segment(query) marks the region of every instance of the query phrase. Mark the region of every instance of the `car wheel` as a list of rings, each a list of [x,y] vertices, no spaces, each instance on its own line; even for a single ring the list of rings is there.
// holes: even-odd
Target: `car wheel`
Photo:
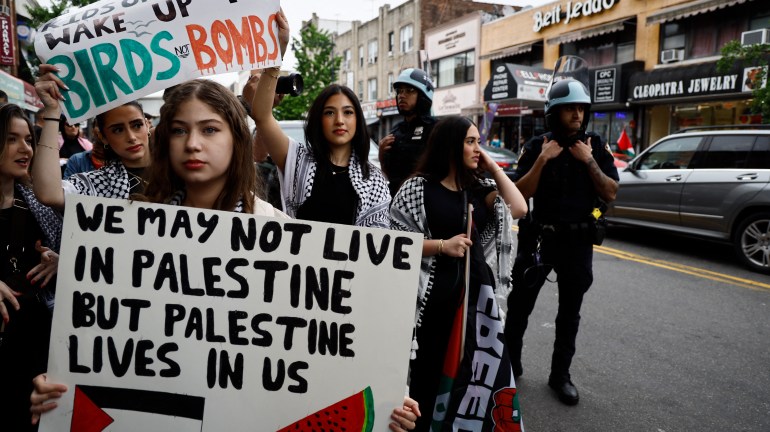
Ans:
[[[750,215],[742,220],[739,225],[734,237],[734,247],[741,261],[750,268],[755,271],[763,273],[770,274],[770,213],[766,212],[758,212]]]

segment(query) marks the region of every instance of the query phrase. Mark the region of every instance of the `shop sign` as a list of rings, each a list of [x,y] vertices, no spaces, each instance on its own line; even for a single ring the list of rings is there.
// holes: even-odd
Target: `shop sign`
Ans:
[[[24,102],[24,86],[22,80],[15,77],[0,70],[0,89],[6,92],[8,98],[8,102],[20,105]]]
[[[484,89],[484,101],[492,101],[510,99],[519,99],[543,102],[546,100],[546,91],[551,79],[552,75],[551,71],[525,66],[510,64],[502,64],[497,66],[494,70],[491,78]]]
[[[615,101],[615,93],[617,70],[614,68],[609,68],[607,69],[600,69],[595,71],[595,81],[593,103],[610,103]]]
[[[367,102],[365,103],[361,103],[361,107],[363,112],[364,118],[368,120],[372,119],[377,118],[377,102]]]
[[[9,15],[2,14],[0,17],[0,65],[4,65],[11,66],[15,64],[15,50],[14,45],[15,33],[13,30],[13,24]]]
[[[716,71],[715,63],[693,67],[683,67],[670,70],[661,70],[637,74],[631,78],[631,99],[635,101],[701,96],[705,96],[713,94],[738,93],[745,91],[744,82],[741,78],[745,76],[747,68],[743,70],[734,69],[729,74],[721,74]]]
[[[612,8],[619,1],[613,0],[586,0],[584,1],[568,1],[564,10],[566,17],[564,24],[568,24],[571,20],[584,16],[588,16],[599,13]],[[545,12],[539,11],[533,15],[534,23],[533,29],[536,33],[547,27],[561,22],[562,9],[562,5],[558,4],[550,10]]]
[[[425,40],[426,49],[429,54],[431,59],[439,59],[455,53],[461,52],[473,49],[478,45],[479,21],[477,17],[473,19],[465,21],[449,28],[439,31],[426,33]]]
[[[397,104],[395,98],[389,98],[389,99],[378,101],[376,102],[377,116],[379,117],[397,115],[398,113]]]
[[[433,107],[435,116],[460,115],[462,108],[474,104],[476,101],[475,92],[476,86],[472,84],[444,90],[439,89],[435,91]]]

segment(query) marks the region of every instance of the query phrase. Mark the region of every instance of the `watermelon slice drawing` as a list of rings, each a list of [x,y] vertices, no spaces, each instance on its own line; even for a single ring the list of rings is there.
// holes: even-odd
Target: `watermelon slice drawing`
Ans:
[[[311,414],[300,420],[279,430],[278,432],[294,432],[298,431],[307,432],[343,432],[369,432],[373,431],[374,413],[373,395],[370,386],[365,389],[331,405]]]

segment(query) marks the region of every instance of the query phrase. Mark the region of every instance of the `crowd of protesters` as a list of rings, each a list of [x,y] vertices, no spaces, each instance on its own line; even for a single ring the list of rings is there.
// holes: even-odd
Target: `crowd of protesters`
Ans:
[[[152,130],[139,103],[132,101],[95,116],[94,143],[85,138],[78,124],[72,124],[62,115],[62,92],[67,90],[55,66],[42,64],[35,87],[44,106],[34,126],[17,105],[0,103],[0,226],[0,315],[0,369],[9,371],[0,396],[3,430],[34,431],[41,415],[57,407],[56,401],[68,388],[47,380],[46,372],[64,203],[70,194],[131,200],[420,233],[424,236],[407,394],[403,405],[393,411],[390,430],[443,430],[478,419],[479,431],[523,430],[513,379],[521,375],[521,339],[543,277],[533,287],[517,286],[509,299],[506,329],[494,293],[510,291],[514,245],[512,222],[528,214],[528,197],[545,202],[535,218],[544,216],[546,206],[560,208],[559,198],[552,192],[570,176],[580,174],[583,198],[613,200],[617,177],[606,165],[597,135],[581,142],[590,97],[554,104],[552,129],[558,132],[526,146],[515,184],[484,150],[478,127],[465,117],[449,116],[438,120],[430,115],[434,88],[427,72],[416,68],[405,69],[393,85],[398,109],[405,119],[378,143],[382,171],[368,161],[370,139],[360,102],[352,90],[336,83],[325,88],[307,109],[304,143],[287,137],[273,116],[279,67],[255,71],[240,98],[221,85],[209,80],[192,80],[167,90],[157,126]],[[461,402],[472,390],[480,372],[472,368],[476,352],[485,349],[483,339],[496,332],[501,369],[487,380],[487,391],[495,394],[472,414]],[[577,404],[577,392],[569,376],[579,300],[570,317],[560,303],[557,331],[570,325],[566,352],[555,352],[551,385],[564,403]],[[257,164],[270,155],[280,181],[269,202]],[[527,284],[526,269],[535,266],[520,252],[514,272],[514,284]],[[281,12],[277,21],[282,54],[288,46],[290,28]],[[581,269],[590,273],[590,242],[582,236],[573,242],[587,255]],[[557,215],[547,221],[558,228],[562,223],[581,224],[582,216],[564,221]],[[556,267],[567,281],[575,279],[563,258]],[[502,418],[496,414],[505,394],[513,395]],[[558,161],[572,171],[562,174],[551,161]],[[590,284],[589,273],[580,287],[580,298]],[[253,119],[257,129],[249,130],[247,116]]]

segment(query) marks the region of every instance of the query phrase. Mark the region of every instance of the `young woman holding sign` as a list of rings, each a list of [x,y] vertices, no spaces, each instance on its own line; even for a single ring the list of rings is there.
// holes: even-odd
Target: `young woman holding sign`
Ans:
[[[522,195],[503,171],[480,147],[478,129],[469,119],[451,115],[434,126],[416,175],[404,183],[396,194],[390,211],[392,229],[423,233],[425,237],[418,294],[416,329],[416,352],[410,366],[410,396],[431,411],[418,420],[417,431],[428,431],[433,421],[436,430],[457,430],[446,426],[453,424],[466,390],[476,378],[485,381],[485,388],[493,387],[486,405],[480,397],[479,418],[464,418],[484,422],[484,431],[491,431],[496,422],[505,431],[516,431],[516,425],[503,426],[502,421],[515,421],[518,409],[510,364],[502,342],[502,326],[494,291],[509,288],[512,249],[511,212],[516,219],[526,214],[527,205]],[[472,360],[486,358],[484,367],[475,365],[486,374],[481,378],[473,374]],[[479,177],[479,171],[489,172],[494,181]],[[491,351],[489,340],[495,341]]]
[[[53,295],[58,258],[61,224],[60,216],[37,201],[32,191],[28,172],[36,148],[34,131],[23,110],[15,104],[7,104],[0,107],[0,228],[0,316],[0,370],[4,371],[0,393],[0,406],[4,414],[1,419],[3,430],[22,431],[31,430],[29,393],[32,389],[31,378],[45,370],[47,365]]]
[[[105,165],[99,170],[74,175],[62,182],[59,166],[59,157],[57,137],[61,111],[60,101],[62,97],[60,89],[66,89],[65,85],[54,73],[58,70],[55,66],[44,64],[40,66],[40,76],[35,85],[37,92],[45,107],[39,114],[45,121],[39,143],[40,151],[32,171],[35,180],[34,191],[40,201],[47,205],[60,209],[64,207],[65,195],[73,193],[101,197],[127,199],[131,193],[140,193],[145,185],[144,170],[150,163],[149,138],[149,128],[140,104],[131,102],[97,115],[95,119],[98,127],[98,137],[105,147]]]
[[[246,120],[246,111],[233,93],[220,84],[209,80],[193,80],[180,85],[170,94],[161,109],[160,121],[155,131],[155,146],[153,150],[153,163],[148,170],[148,184],[145,191],[145,199],[149,201],[209,209],[251,213],[275,217],[289,217],[259,198],[261,187],[252,158],[251,135]]]
[[[209,209],[244,212],[273,217],[289,217],[257,197],[258,182],[254,164],[252,160],[251,138],[246,121],[246,112],[233,93],[214,81],[196,80],[177,86],[161,109],[161,119],[156,131],[152,165],[148,169],[148,184],[143,195],[134,198],[155,202]],[[31,397],[33,418],[36,423],[41,413],[51,410],[57,405],[54,401],[66,390],[66,386],[47,382],[44,374],[34,379],[35,389]],[[414,401],[407,399],[403,407],[393,410],[391,429],[396,432],[410,430],[419,412]]]

